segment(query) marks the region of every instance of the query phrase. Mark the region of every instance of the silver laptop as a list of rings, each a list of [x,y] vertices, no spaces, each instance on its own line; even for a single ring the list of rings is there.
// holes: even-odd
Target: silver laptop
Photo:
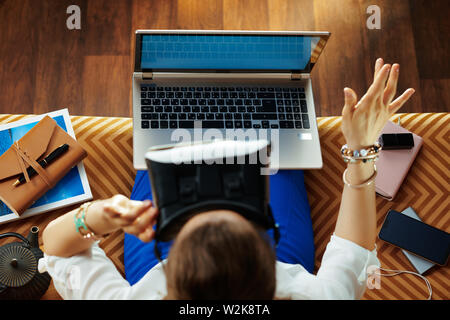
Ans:
[[[331,34],[327,32],[180,30],[137,30],[135,40],[135,60],[132,82],[133,98],[133,162],[135,169],[146,170],[145,153],[151,147],[213,139],[268,139],[271,144],[271,167],[277,169],[311,169],[323,167],[310,73]]]

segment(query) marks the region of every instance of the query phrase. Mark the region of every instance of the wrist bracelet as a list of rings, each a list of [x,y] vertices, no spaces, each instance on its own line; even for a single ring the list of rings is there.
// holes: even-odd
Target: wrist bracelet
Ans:
[[[92,202],[89,202],[82,204],[74,216],[74,220],[76,231],[85,239],[101,240],[104,236],[99,236],[94,233],[86,224],[86,214],[88,207],[96,201]]]
[[[357,185],[348,183],[346,179],[346,174],[348,169],[345,169],[342,177],[344,184],[349,187],[354,188],[362,188],[368,186],[374,182],[377,175],[377,170],[375,164],[374,167],[374,172],[372,176],[368,179],[362,183]]]
[[[341,155],[344,161],[344,162],[348,163],[367,162],[377,161],[378,159],[379,153],[381,149],[381,145],[376,141],[373,145],[367,148],[363,148],[358,150],[352,150],[348,148],[347,144],[343,145],[341,149]]]

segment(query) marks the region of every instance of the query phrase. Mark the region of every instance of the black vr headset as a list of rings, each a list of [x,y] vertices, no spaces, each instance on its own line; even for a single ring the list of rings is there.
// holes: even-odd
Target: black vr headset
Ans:
[[[185,145],[175,145],[153,148],[148,151],[145,156],[152,188],[153,201],[159,212],[155,237],[156,241],[168,241],[174,239],[184,224],[193,216],[202,212],[218,209],[226,209],[234,211],[265,230],[274,229],[274,239],[278,244],[279,236],[278,227],[275,223],[269,203],[269,192],[268,179],[269,169],[267,163],[263,163],[270,151],[270,146],[266,140],[254,141],[218,141]]]

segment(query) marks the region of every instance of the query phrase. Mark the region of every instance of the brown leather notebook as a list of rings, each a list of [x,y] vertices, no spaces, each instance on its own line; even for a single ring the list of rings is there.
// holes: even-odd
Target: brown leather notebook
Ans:
[[[4,154],[0,156],[0,198],[15,214],[20,215],[49,190],[55,186],[57,182],[65,176],[71,168],[78,164],[87,154],[83,148],[49,116],[46,116],[20,139],[13,144]],[[68,150],[44,169],[37,162],[50,154],[50,153],[63,144],[69,145]],[[16,186],[13,185],[20,175],[25,173],[27,168],[31,166],[38,173],[33,176],[29,176],[28,180]]]

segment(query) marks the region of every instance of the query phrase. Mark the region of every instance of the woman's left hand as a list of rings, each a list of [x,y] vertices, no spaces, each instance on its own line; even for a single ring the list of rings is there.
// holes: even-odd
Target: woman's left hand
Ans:
[[[372,84],[365,95],[358,101],[356,94],[351,88],[344,88],[345,100],[345,105],[342,112],[342,131],[349,148],[354,150],[364,148],[370,146],[377,140],[382,130],[391,116],[400,109],[403,104],[414,94],[414,89],[410,88],[403,92],[397,99],[393,100],[396,94],[397,84],[399,76],[399,64],[394,64],[391,68],[391,64],[384,64],[384,60],[380,58],[376,61],[373,85]]]
[[[104,202],[103,207],[104,211],[110,222],[120,228],[125,232],[134,235],[144,242],[149,242],[154,238],[155,232],[153,228],[157,220],[158,210],[152,206],[152,202],[150,200],[140,201],[132,200],[122,195],[116,195]]]

